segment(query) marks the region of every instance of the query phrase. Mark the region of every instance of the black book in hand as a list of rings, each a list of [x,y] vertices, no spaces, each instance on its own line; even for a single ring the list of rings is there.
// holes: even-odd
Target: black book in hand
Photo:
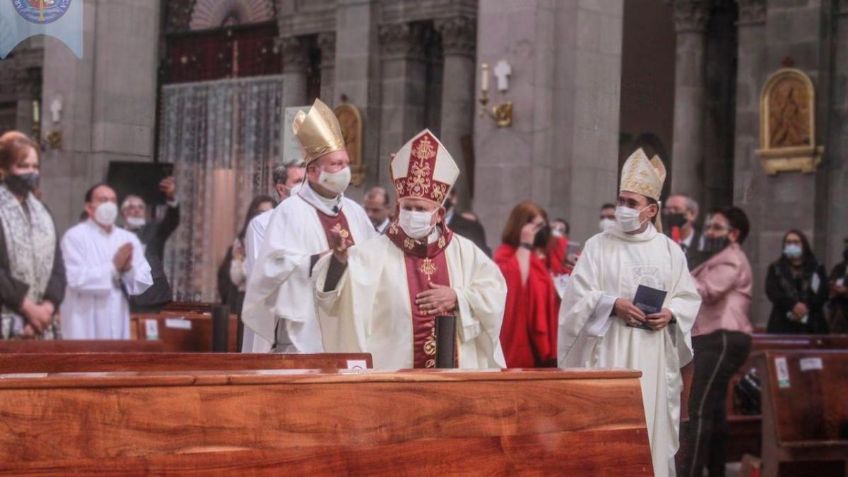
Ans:
[[[662,310],[662,306],[666,298],[667,292],[643,285],[639,285],[637,289],[633,304],[643,312],[646,316],[658,313]],[[654,331],[647,323],[643,322],[636,325],[627,325],[634,327]]]

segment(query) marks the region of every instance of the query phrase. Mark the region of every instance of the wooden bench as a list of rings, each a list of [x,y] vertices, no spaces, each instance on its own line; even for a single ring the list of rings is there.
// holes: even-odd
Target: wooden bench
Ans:
[[[727,453],[728,462],[739,462],[745,454],[758,455],[762,447],[761,426],[761,415],[745,415],[735,406],[735,387],[744,377],[749,370],[755,367],[755,357],[758,352],[772,350],[844,349],[848,349],[848,335],[791,335],[753,334],[752,339],[752,348],[748,360],[731,379],[725,399],[728,419],[729,431]],[[686,425],[688,418],[688,401],[691,387],[692,371],[692,363],[682,369],[684,384],[684,389],[681,401],[683,405],[681,412],[682,425]],[[681,442],[681,447],[688,444]]]
[[[360,354],[254,354],[232,353],[164,353],[85,353],[65,354],[61,353],[31,354],[0,354],[0,373],[57,373],[80,372],[118,372],[123,371],[142,372],[165,371],[214,371],[277,369],[368,369],[373,367],[371,355],[366,353]]]
[[[138,340],[145,340],[150,338],[147,321],[155,321],[157,333],[155,337],[164,343],[165,351],[172,352],[212,352],[213,324],[211,314],[165,311],[157,314],[134,314],[131,319],[131,328]],[[238,319],[235,315],[230,315],[230,319],[228,335],[228,352],[237,352],[237,341]]]
[[[164,343],[159,340],[140,341],[136,340],[0,340],[0,353],[24,353],[28,354],[37,353],[77,353],[96,352],[119,353],[152,353],[164,351]]]
[[[281,370],[271,374],[262,371],[218,372],[59,374],[35,378],[0,378],[0,414],[6,432],[0,433],[0,475],[203,475],[232,473],[242,475],[594,475],[641,476],[653,475],[637,371],[555,370],[499,371],[488,372],[426,371],[339,373]]]

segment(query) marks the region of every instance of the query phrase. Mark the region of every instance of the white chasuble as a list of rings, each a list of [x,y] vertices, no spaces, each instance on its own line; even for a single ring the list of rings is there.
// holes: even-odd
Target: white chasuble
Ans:
[[[387,234],[357,245],[349,250],[348,266],[334,290],[323,292],[332,256],[323,257],[315,267],[316,290],[324,347],[327,352],[371,352],[375,369],[408,369],[414,367],[416,359],[414,349],[415,334],[407,263],[411,263],[402,249],[394,244]],[[458,367],[467,369],[505,368],[505,363],[499,337],[506,297],[506,284],[497,266],[473,242],[454,234],[443,251],[451,288],[457,293],[458,305],[454,313],[457,319]]]
[[[680,248],[650,225],[645,232],[635,235],[627,235],[617,227],[589,239],[578,262],[564,295],[559,318],[558,355],[559,367],[624,368],[639,370],[643,373],[640,381],[655,476],[674,476],[674,457],[678,448],[678,436],[682,382],[680,368],[692,360],[691,330],[700,307],[701,300],[688,270],[686,259]],[[663,307],[672,310],[675,322],[658,332],[627,326],[624,321],[611,315],[616,298],[633,300],[639,284],[668,292]]]
[[[153,283],[150,266],[145,258],[143,247],[135,234],[114,226],[109,233],[90,219],[71,227],[62,238],[61,245],[67,277],[66,295],[61,307],[62,332],[65,339],[130,339],[130,310],[127,296],[136,296],[145,292]],[[126,243],[131,243],[133,250],[131,270],[119,274],[112,261],[118,249]]]
[[[243,322],[250,331],[250,344],[246,339],[242,350],[246,352],[269,352],[273,349],[282,352],[318,353],[323,351],[320,329],[316,317],[316,311],[311,274],[317,256],[328,251],[329,246],[325,224],[332,222],[343,228],[346,222],[349,239],[357,243],[376,235],[374,228],[364,210],[358,204],[344,197],[330,200],[321,198],[305,183],[296,196],[290,197],[275,208],[271,216],[259,254],[248,280],[242,316]]]

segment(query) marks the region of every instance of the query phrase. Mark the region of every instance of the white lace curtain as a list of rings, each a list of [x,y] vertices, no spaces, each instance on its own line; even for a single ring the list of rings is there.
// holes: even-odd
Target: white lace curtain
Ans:
[[[271,170],[281,158],[282,94],[282,80],[279,76],[170,85],[163,87],[158,160],[174,164],[181,205],[181,224],[169,242],[165,258],[165,264],[177,301],[217,301],[216,272],[244,220],[246,209],[254,195],[271,193]]]

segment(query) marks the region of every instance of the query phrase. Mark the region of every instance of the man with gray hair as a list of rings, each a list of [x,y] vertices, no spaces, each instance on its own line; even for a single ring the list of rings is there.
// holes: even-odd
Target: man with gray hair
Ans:
[[[686,257],[691,271],[701,263],[700,248],[701,235],[696,224],[699,213],[699,204],[691,196],[680,193],[669,195],[664,208],[664,222],[667,228],[667,233],[674,241],[680,245]]]

